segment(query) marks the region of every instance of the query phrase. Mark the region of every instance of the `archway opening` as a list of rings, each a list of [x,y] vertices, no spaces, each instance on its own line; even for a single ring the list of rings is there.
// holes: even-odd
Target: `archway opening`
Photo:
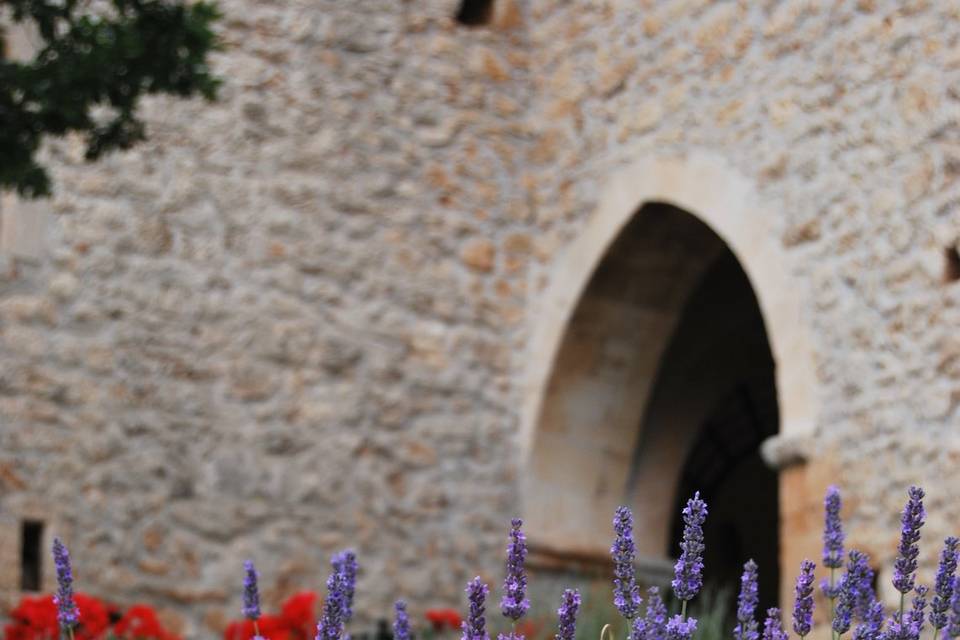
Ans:
[[[709,501],[707,579],[736,588],[739,568],[750,554],[761,566],[761,604],[771,606],[777,601],[778,577],[777,475],[760,460],[759,444],[779,430],[774,366],[761,311],[746,274],[728,246],[712,229],[693,215],[665,203],[644,204],[619,233],[592,274],[572,314],[554,360],[533,441],[525,487],[525,508],[533,551],[549,555],[554,565],[565,555],[581,560],[585,557],[605,558],[610,542],[610,517],[619,503],[633,507],[641,574],[652,584],[668,580],[677,551],[678,508],[698,488]]]
[[[705,558],[708,582],[731,588],[731,608],[743,563],[752,558],[761,567],[760,594],[761,612],[777,604],[779,499],[777,474],[762,461],[759,450],[762,442],[777,433],[778,413],[774,365],[759,307],[749,281],[733,254],[726,249],[710,266],[689,297],[664,355],[643,423],[644,433],[656,439],[655,430],[666,430],[675,438],[680,430],[689,442],[678,476],[668,554],[675,553],[682,535],[681,509],[688,497],[698,490],[711,507],[704,534],[709,542]],[[640,482],[634,483],[634,490],[643,490]],[[682,412],[688,416],[685,421],[677,416]]]

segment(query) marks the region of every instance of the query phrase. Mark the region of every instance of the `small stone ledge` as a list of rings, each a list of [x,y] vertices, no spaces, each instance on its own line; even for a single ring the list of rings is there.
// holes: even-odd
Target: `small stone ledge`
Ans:
[[[760,448],[761,456],[765,463],[772,469],[780,471],[790,467],[806,464],[810,458],[811,441],[808,437],[778,434],[763,441]]]
[[[562,550],[550,547],[531,541],[529,545],[529,556],[526,564],[530,570],[548,573],[570,573],[591,578],[608,579],[613,569],[613,564],[609,554],[599,552]],[[673,577],[674,561],[668,558],[639,557],[635,562],[638,578],[643,585],[667,585]]]

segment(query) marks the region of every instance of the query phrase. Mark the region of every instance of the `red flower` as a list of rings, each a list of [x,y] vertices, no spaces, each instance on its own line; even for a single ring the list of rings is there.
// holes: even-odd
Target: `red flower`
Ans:
[[[74,632],[75,640],[100,640],[111,630],[113,636],[125,640],[180,640],[161,626],[154,611],[146,605],[136,605],[130,608],[111,629],[110,625],[111,613],[120,611],[116,608],[86,594],[78,593],[74,596],[80,615],[80,621]],[[7,625],[4,631],[5,640],[53,640],[60,637],[57,619],[57,609],[52,596],[25,597],[10,614],[13,622]]]
[[[59,634],[56,606],[51,595],[44,597],[24,597],[15,609],[11,611],[10,616],[12,620],[5,628],[4,637],[8,640],[41,640],[57,638]]]
[[[178,637],[163,628],[154,610],[148,606],[140,604],[131,606],[113,628],[113,633],[117,638],[133,640],[179,640]]]
[[[256,623],[261,636],[270,640],[293,640],[294,637],[290,635],[290,631],[284,620],[280,616],[262,615]],[[230,623],[224,634],[224,640],[249,640],[256,635],[253,621],[245,619]]]
[[[430,609],[425,612],[425,616],[433,627],[434,631],[439,632],[448,627],[452,630],[460,630],[462,623],[462,619],[458,611],[454,609],[447,608],[443,609]]]
[[[281,607],[281,617],[291,633],[291,637],[300,640],[306,640],[312,638],[316,621],[315,617],[317,594],[308,591],[297,593],[288,598]]]
[[[95,640],[99,638],[106,632],[110,625],[109,613],[106,605],[98,599],[78,592],[75,596],[75,601],[79,610],[80,617],[79,624],[74,631],[74,637],[78,640]]]
[[[28,597],[23,598],[18,606],[10,614],[13,621],[5,627],[5,639],[10,640],[42,640],[59,637],[56,606],[53,601],[53,595],[32,598]],[[97,640],[109,628],[109,615],[107,607],[97,599],[85,594],[77,593],[74,598],[79,610],[80,620],[74,631],[75,640]]]
[[[260,618],[257,625],[261,636],[270,640],[312,640],[315,635],[315,617],[317,594],[310,592],[300,592],[293,595],[284,602],[279,615],[265,615]],[[224,633],[223,640],[250,640],[255,634],[253,622],[249,620],[238,620],[230,623]]]

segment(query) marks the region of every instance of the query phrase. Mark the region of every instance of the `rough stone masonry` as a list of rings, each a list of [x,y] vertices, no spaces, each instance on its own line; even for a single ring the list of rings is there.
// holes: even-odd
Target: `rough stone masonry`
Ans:
[[[148,601],[188,637],[215,637],[238,612],[242,559],[256,558],[269,605],[297,588],[321,589],[331,551],[355,546],[362,564],[357,604],[361,621],[385,616],[394,597],[404,596],[415,609],[460,604],[464,582],[477,573],[499,581],[507,523],[536,496],[523,496],[527,449],[519,444],[530,367],[550,364],[529,348],[544,317],[542,299],[576,239],[589,233],[610,175],[639,158],[675,164],[705,153],[744,179],[768,216],[749,246],[780,255],[802,312],[817,389],[812,431],[802,439],[803,461],[783,471],[781,538],[793,540],[783,561],[817,553],[819,501],[831,480],[850,487],[847,518],[855,540],[886,566],[894,554],[897,514],[909,483],[928,488],[927,566],[960,515],[960,437],[956,425],[960,355],[960,291],[950,270],[960,229],[960,4],[930,0],[809,1],[495,0],[491,22],[471,29],[457,24],[454,0],[225,0],[218,71],[226,80],[218,103],[148,101],[149,143],[91,166],[82,162],[81,144],[68,138],[48,147],[58,192],[44,207],[43,250],[25,259],[5,242],[0,300],[0,590],[4,609],[20,597],[23,522],[43,522],[44,553],[54,532],[70,542],[79,589],[123,602]],[[17,203],[6,204],[4,235],[15,232]]]

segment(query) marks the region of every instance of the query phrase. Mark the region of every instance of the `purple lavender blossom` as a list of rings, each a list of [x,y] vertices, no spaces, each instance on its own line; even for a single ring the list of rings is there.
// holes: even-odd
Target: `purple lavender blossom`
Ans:
[[[862,618],[862,622],[854,629],[852,640],[880,640],[882,635],[882,631],[884,619],[884,613],[882,604],[874,599],[870,604]]]
[[[53,555],[57,578],[58,589],[53,598],[58,610],[58,621],[62,631],[69,632],[79,623],[79,611],[74,601],[72,585],[73,580],[68,548],[56,537],[53,542]]]
[[[525,596],[527,584],[527,579],[524,570],[524,564],[527,553],[526,537],[521,529],[523,520],[513,519],[511,523],[510,542],[507,548],[506,576],[504,582],[504,593],[500,604],[502,615],[517,622],[526,613],[530,606],[530,602]]]
[[[642,600],[639,593],[639,587],[636,583],[634,563],[635,559],[635,544],[633,538],[633,516],[629,508],[622,506],[617,508],[613,523],[616,536],[610,551],[614,562],[614,604],[624,618],[632,621],[638,614]]]
[[[898,556],[895,562],[894,569],[893,585],[900,593],[905,595],[914,589],[917,566],[917,559],[919,552],[918,544],[920,537],[920,529],[924,523],[925,513],[922,501],[925,494],[919,487],[914,486],[909,489],[909,499],[903,511],[901,521],[901,539],[898,548]]]
[[[485,625],[485,600],[489,592],[489,588],[478,576],[469,582],[466,589],[469,602],[469,613],[466,621],[462,622],[462,640],[489,640]]]
[[[928,587],[924,585],[918,585],[915,590],[915,595],[912,601],[912,606],[906,616],[907,629],[911,640],[919,640],[923,630],[925,618],[925,610],[927,603]]]
[[[862,621],[867,620],[870,614],[870,610],[877,598],[873,587],[874,575],[874,571],[867,564],[859,574],[860,580],[855,597],[853,613],[855,620]]]
[[[394,635],[393,636],[394,640],[410,640],[410,626],[406,603],[402,600],[397,600],[394,605],[395,613],[395,618],[393,626]]]
[[[946,637],[951,639],[960,637],[960,577],[954,577],[953,582],[953,592],[950,604],[950,608],[949,621],[946,633]]]
[[[757,640],[759,636],[758,625],[755,616],[755,611],[758,604],[758,567],[752,559],[745,563],[741,579],[741,585],[738,598],[737,619],[737,624],[734,630],[734,636],[739,640]]]
[[[632,621],[630,633],[628,635],[628,640],[649,640],[648,636],[647,623],[645,619],[638,616]]]
[[[935,580],[935,594],[931,602],[930,622],[936,633],[948,626],[949,618],[948,614],[954,595],[955,576],[958,563],[958,546],[960,542],[956,537],[951,536],[945,539],[943,551],[941,551],[937,574]]]
[[[864,597],[861,592],[865,583],[869,586],[869,576],[871,572],[866,554],[856,550],[850,550],[846,573],[838,586],[838,594],[837,603],[832,624],[833,631],[839,636],[848,631],[851,625],[855,609]]]
[[[825,521],[823,537],[823,566],[833,569],[842,567],[844,552],[844,534],[840,515],[841,507],[841,498],[839,490],[836,486],[830,486],[827,491],[824,502],[825,514]]]
[[[261,615],[257,580],[259,575],[254,566],[252,561],[248,560],[244,562],[245,577],[244,575],[242,615],[246,618],[255,621],[259,619]]]
[[[693,618],[688,618],[684,619],[682,615],[675,615],[669,619],[666,625],[666,635],[668,640],[690,640],[697,627],[697,619]]]
[[[688,502],[682,513],[685,525],[681,545],[681,554],[675,565],[675,577],[672,583],[675,594],[679,600],[686,602],[694,598],[702,586],[703,556],[704,547],[703,534],[703,524],[707,515],[707,505],[699,496],[699,491]],[[675,625],[675,631],[683,630]]]
[[[813,588],[815,563],[809,560],[804,560],[801,564],[801,571],[796,580],[795,595],[795,601],[793,613],[793,630],[802,638],[809,634],[811,630],[814,605],[813,596]]]
[[[645,625],[646,640],[666,640],[667,634],[666,628],[668,611],[661,597],[657,587],[651,587],[648,591]]]
[[[561,605],[558,611],[558,631],[555,636],[555,640],[574,640],[576,629],[576,621],[581,602],[581,597],[578,590],[570,589],[566,589],[563,593],[561,600]]]
[[[329,577],[326,584],[328,593],[323,608],[322,614],[317,626],[317,632],[315,640],[341,640],[344,629],[344,623],[343,619],[345,579],[343,573],[335,569]]]
[[[764,625],[762,640],[788,640],[788,635],[782,626],[781,617],[781,612],[779,608],[774,607],[767,610],[767,616]]]
[[[349,621],[353,615],[353,605],[358,565],[355,552],[351,550],[347,550],[335,555],[331,559],[331,564],[335,572],[339,573],[343,576],[342,587],[342,617],[344,623]]]

